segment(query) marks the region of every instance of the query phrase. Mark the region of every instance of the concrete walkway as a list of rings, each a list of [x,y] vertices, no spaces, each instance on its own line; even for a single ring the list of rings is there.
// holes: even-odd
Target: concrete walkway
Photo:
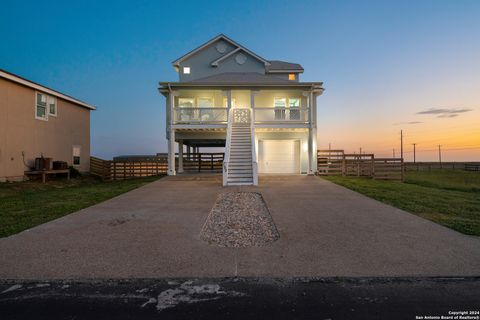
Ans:
[[[480,238],[467,236],[376,201],[316,177],[300,176],[261,177],[259,187],[222,188],[219,176],[212,177],[181,176],[165,178],[110,200],[13,236],[0,239],[0,278],[7,279],[122,278],[260,276],[278,277],[312,276],[480,276]],[[280,233],[280,239],[268,247],[259,247],[235,249],[210,246],[199,239],[200,230],[220,191],[255,190],[262,193]]]

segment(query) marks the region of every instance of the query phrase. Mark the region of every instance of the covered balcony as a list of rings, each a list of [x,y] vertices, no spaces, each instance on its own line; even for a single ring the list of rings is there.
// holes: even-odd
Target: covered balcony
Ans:
[[[228,121],[228,111],[232,108],[252,108],[252,117],[255,125],[260,125],[264,124],[273,125],[285,123],[290,124],[308,124],[311,118],[310,95],[306,91],[290,89],[280,90],[218,90],[190,89],[188,90],[177,90],[173,96],[172,102],[171,123],[175,125],[226,125]]]
[[[228,120],[228,115],[227,100],[222,90],[179,90],[174,97],[174,101],[172,119],[172,124],[226,124]]]

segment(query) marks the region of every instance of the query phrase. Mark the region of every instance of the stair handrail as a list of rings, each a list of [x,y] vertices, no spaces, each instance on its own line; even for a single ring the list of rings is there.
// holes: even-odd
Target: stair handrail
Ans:
[[[256,186],[258,185],[258,165],[256,156],[255,137],[254,119],[253,114],[254,110],[250,107],[250,122],[251,138],[251,142],[252,162],[252,169],[253,181],[253,185]]]
[[[227,132],[225,148],[225,154],[223,164],[223,186],[227,186],[228,176],[228,168],[230,160],[230,148],[232,131],[233,123],[233,113],[234,113],[232,108],[231,107],[228,111]]]

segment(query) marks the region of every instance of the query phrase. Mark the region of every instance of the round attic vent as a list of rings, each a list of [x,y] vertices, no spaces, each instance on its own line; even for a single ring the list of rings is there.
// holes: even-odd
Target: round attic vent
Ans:
[[[224,53],[226,51],[227,47],[225,43],[223,42],[219,42],[216,46],[216,50],[220,53]]]
[[[240,53],[236,55],[235,60],[237,63],[241,65],[245,63],[247,59],[247,58],[244,54]]]

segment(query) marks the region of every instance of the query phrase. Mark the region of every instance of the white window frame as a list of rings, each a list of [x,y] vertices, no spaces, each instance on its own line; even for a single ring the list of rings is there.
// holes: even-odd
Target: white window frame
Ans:
[[[56,97],[47,95],[47,105],[48,115],[51,116],[57,117],[58,112],[56,111],[58,110],[57,105],[57,101]],[[49,100],[50,98],[52,102],[53,100],[54,110],[56,112],[52,113],[50,111],[50,107]]]
[[[48,102],[47,104],[48,99],[48,95],[42,92],[36,91],[35,92],[35,102],[34,111],[35,119],[41,120],[44,121],[48,121]],[[38,101],[38,95],[42,95],[45,96],[45,116],[43,117],[41,117],[37,115]]]
[[[74,167],[80,166],[82,162],[81,151],[81,145],[72,145],[72,166],[76,166]],[[75,149],[78,148],[78,153],[79,163],[77,164],[75,164],[75,157],[78,157],[75,154]]]
[[[189,66],[185,66],[181,69],[183,70],[183,74],[190,74],[191,72],[191,68]]]

